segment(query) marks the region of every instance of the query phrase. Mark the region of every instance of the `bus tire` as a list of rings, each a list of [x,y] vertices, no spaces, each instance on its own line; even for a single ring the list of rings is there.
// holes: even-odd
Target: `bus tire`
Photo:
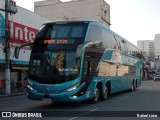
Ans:
[[[135,91],[136,88],[135,81],[133,81],[131,87],[130,91],[132,92]]]
[[[94,98],[92,99],[92,103],[97,103],[99,100],[100,94],[100,90],[98,86],[97,86],[94,92]]]
[[[102,92],[102,100],[106,100],[107,99],[109,94],[108,85],[106,85],[104,89],[105,89],[104,92],[103,94]]]
[[[137,80],[136,79],[136,89],[138,86]]]

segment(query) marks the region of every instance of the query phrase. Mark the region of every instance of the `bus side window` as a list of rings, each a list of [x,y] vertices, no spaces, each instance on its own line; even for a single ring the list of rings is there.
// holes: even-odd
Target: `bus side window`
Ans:
[[[94,24],[90,26],[89,33],[88,34],[87,41],[102,41],[102,32],[100,27],[96,25],[95,26]]]

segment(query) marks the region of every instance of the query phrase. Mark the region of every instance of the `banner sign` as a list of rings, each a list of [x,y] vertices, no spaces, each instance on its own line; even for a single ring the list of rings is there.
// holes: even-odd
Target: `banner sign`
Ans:
[[[0,42],[4,42],[5,32],[5,19],[1,13],[0,14]]]
[[[10,29],[10,41],[14,43],[18,43],[21,44],[30,42],[34,42],[35,37],[38,31],[38,30],[24,25],[11,21],[9,21]]]
[[[10,31],[10,42],[15,43],[22,44],[30,42],[33,42],[38,31],[37,29],[27,26],[26,26],[22,24],[16,23],[18,22],[8,21],[9,23],[9,28],[8,28]],[[5,20],[4,16],[0,13],[0,42],[4,42],[5,40]]]

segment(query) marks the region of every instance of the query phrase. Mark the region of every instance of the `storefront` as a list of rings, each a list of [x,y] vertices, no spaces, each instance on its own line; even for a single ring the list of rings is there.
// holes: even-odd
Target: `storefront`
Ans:
[[[9,38],[10,44],[10,52],[9,57],[10,55],[10,59],[11,81],[11,87],[12,91],[16,86],[16,82],[19,80],[23,80],[25,75],[26,75],[28,69],[28,65],[30,57],[31,49],[30,47],[24,47],[24,48],[20,50],[19,58],[17,60],[14,56],[14,53],[15,47],[25,43],[32,42],[33,42],[38,30],[44,22],[49,21],[49,20],[23,8],[19,7],[18,8],[18,13],[12,16],[10,14],[8,24],[9,22],[10,40]],[[2,11],[0,11],[0,80],[5,78],[5,21],[4,12]],[[4,1],[0,1],[0,8],[3,8],[4,4]],[[0,88],[2,87],[0,84]]]

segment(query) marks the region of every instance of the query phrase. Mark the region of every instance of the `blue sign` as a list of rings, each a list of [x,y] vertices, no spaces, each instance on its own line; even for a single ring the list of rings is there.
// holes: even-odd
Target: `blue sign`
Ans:
[[[0,13],[0,42],[4,42],[5,36],[5,20],[4,16]]]

